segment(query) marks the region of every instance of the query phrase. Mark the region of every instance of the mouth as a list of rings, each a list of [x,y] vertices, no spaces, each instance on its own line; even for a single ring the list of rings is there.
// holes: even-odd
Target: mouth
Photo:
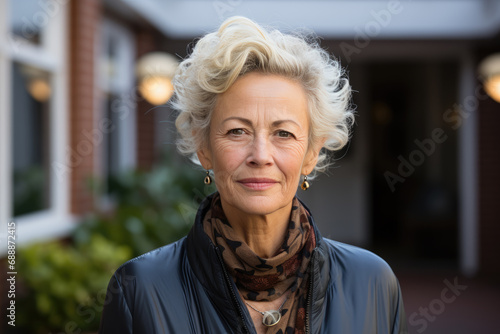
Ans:
[[[270,188],[276,184],[279,183],[275,180],[266,178],[245,178],[247,179],[243,179],[236,181],[245,187],[252,190],[265,190]]]

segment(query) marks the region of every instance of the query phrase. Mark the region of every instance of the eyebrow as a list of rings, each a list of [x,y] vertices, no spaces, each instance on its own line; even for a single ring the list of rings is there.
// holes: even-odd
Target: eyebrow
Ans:
[[[241,122],[245,124],[250,126],[252,125],[252,121],[248,119],[241,117],[233,116],[225,119],[224,119],[222,123],[224,123],[231,120],[236,120]],[[273,121],[272,126],[275,127],[279,126],[284,123],[290,122],[294,124],[300,128],[302,128],[299,123],[291,119],[286,119],[282,120]]]

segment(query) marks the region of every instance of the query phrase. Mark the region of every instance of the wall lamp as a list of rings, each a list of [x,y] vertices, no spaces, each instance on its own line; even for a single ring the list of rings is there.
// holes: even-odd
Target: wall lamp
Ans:
[[[495,54],[491,55],[481,61],[478,70],[482,78],[485,91],[491,98],[500,103],[500,52]]]
[[[140,94],[150,103],[154,105],[160,105],[164,104],[169,100],[173,93],[173,89],[172,80],[178,65],[178,61],[177,58],[170,54],[161,52],[152,52],[141,57],[138,61],[136,67],[136,74],[138,81]]]
[[[30,95],[37,101],[41,103],[47,102],[50,98],[52,93],[49,76],[46,72],[37,68],[27,65],[22,64],[21,67],[21,72],[23,76],[26,81],[26,88]]]

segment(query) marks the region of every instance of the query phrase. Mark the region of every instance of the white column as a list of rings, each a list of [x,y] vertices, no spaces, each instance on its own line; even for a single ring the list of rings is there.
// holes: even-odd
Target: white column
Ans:
[[[458,165],[459,199],[459,222],[460,268],[463,275],[472,276],[478,271],[479,264],[478,253],[479,240],[478,227],[478,153],[479,149],[478,138],[478,112],[477,105],[479,102],[479,96],[477,96],[474,62],[470,54],[462,59],[461,65],[460,82],[460,104],[463,105],[462,123],[458,131]]]

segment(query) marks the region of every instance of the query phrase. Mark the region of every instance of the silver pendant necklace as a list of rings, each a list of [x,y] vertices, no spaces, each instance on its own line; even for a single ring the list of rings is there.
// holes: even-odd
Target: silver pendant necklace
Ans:
[[[262,323],[267,327],[271,327],[277,324],[278,324],[281,319],[281,310],[288,298],[288,296],[287,296],[281,305],[278,309],[279,310],[271,310],[263,312],[257,309],[245,301],[246,304],[254,310],[259,313],[263,315]]]

